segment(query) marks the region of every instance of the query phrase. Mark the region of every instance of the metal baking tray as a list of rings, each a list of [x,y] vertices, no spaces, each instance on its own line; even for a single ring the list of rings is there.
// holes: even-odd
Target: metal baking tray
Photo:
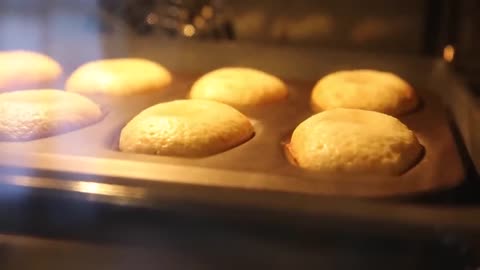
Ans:
[[[175,74],[173,84],[167,89],[158,93],[116,100],[108,105],[104,119],[89,127],[64,134],[27,142],[0,142],[0,154],[10,157],[3,163],[24,168],[87,174],[99,176],[136,179],[136,184],[141,185],[144,181],[153,182],[184,183],[198,185],[251,189],[322,195],[341,195],[376,196],[403,195],[451,187],[463,180],[463,169],[453,137],[450,131],[445,113],[435,100],[422,92],[423,107],[401,118],[409,127],[415,131],[425,148],[425,154],[418,164],[400,176],[379,177],[375,176],[361,176],[341,177],[334,175],[323,175],[306,171],[290,164],[282,150],[282,144],[289,136],[292,130],[303,120],[314,114],[308,106],[310,93],[315,81],[304,83],[288,83],[290,95],[286,101],[256,109],[243,110],[253,123],[255,130],[255,136],[243,144],[218,154],[202,158],[184,158],[125,153],[118,151],[118,136],[122,127],[143,109],[160,102],[185,98],[191,85],[199,75],[189,76]],[[425,85],[415,87],[423,90]]]
[[[28,142],[1,142],[0,148],[3,183],[37,189],[52,189],[111,197],[144,205],[165,207],[174,203],[247,207],[285,211],[307,212],[318,215],[325,206],[321,202],[328,199],[331,209],[346,209],[344,204],[355,203],[354,212],[363,202],[324,195],[388,196],[395,195],[409,195],[433,190],[451,188],[465,180],[464,164],[456,144],[475,138],[459,139],[454,137],[448,120],[452,115],[455,123],[463,116],[457,113],[447,114],[453,107],[448,107],[448,101],[456,101],[451,96],[457,84],[446,64],[437,60],[403,56],[371,55],[336,52],[321,53],[305,50],[224,44],[167,44],[156,48],[146,47],[139,41],[131,41],[130,49],[124,55],[144,57],[158,61],[175,71],[175,83],[164,91],[154,94],[116,100],[106,110],[106,117],[96,124],[73,132]],[[423,159],[412,169],[400,177],[357,177],[353,179],[343,179],[306,172],[290,164],[285,157],[282,145],[296,125],[311,115],[308,98],[315,81],[329,72],[348,68],[372,68],[392,71],[407,79],[418,90],[423,102],[421,109],[399,118],[417,133],[426,150]],[[261,69],[280,76],[289,83],[290,95],[288,101],[258,109],[243,109],[244,113],[253,120],[256,136],[242,145],[213,156],[193,159],[121,153],[116,149],[119,132],[126,122],[142,110],[156,103],[185,97],[193,80],[204,72],[222,66],[247,66]],[[368,201],[376,206],[388,207],[390,201]],[[373,213],[368,211],[346,214],[367,217]],[[469,155],[475,154],[473,148],[467,148]]]

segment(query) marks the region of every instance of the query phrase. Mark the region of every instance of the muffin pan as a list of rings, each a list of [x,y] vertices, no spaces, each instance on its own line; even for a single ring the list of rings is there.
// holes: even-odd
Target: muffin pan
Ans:
[[[106,116],[102,121],[85,128],[61,135],[27,142],[0,142],[0,151],[2,158],[0,163],[8,173],[27,175],[42,175],[43,171],[60,178],[67,173],[71,177],[97,182],[119,183],[142,188],[161,188],[166,185],[180,191],[192,187],[240,189],[244,191],[267,191],[303,194],[372,197],[399,196],[417,194],[451,188],[459,184],[464,178],[462,163],[451,132],[446,112],[437,98],[428,91],[428,84],[412,82],[423,102],[420,109],[398,118],[414,131],[425,148],[425,154],[419,163],[401,176],[382,177],[371,175],[342,177],[305,171],[291,164],[284,153],[284,145],[294,128],[313,113],[309,105],[310,94],[315,81],[286,81],[289,88],[289,97],[285,101],[256,108],[239,108],[254,122],[255,136],[243,144],[219,154],[202,158],[184,158],[125,153],[117,151],[119,131],[132,118],[142,110],[157,103],[185,98],[191,85],[201,74],[183,74],[174,72],[174,81],[171,86],[158,93],[113,100],[104,109]]]

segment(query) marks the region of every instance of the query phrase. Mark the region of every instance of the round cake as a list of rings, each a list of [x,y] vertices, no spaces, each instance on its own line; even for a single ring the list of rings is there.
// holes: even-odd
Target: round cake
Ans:
[[[396,116],[412,111],[418,106],[419,100],[413,88],[405,81],[393,73],[371,70],[352,70],[348,71],[341,71],[332,73],[324,77],[318,81],[313,90],[311,97],[312,108],[317,112],[335,108],[347,108],[369,110]]]
[[[163,89],[171,83],[172,77],[169,71],[162,66],[154,62],[145,59],[135,58],[122,58],[116,59],[99,60],[87,63],[81,66],[73,72],[67,81],[65,87],[67,91],[75,92],[95,98],[98,97],[122,97],[158,91]]]
[[[397,119],[388,115],[372,111],[339,108],[322,112],[312,116],[300,124],[293,132],[288,149],[292,158],[299,167],[324,173],[360,173],[386,175],[399,175],[411,168],[421,157],[423,153],[423,148],[413,131],[412,131]]]
[[[49,87],[59,79],[62,73],[62,67],[54,60],[46,55],[29,51],[16,50],[12,51],[0,51],[0,91],[5,91],[29,89]]]
[[[38,89],[34,90],[27,90],[0,94],[0,140],[9,141],[22,141],[35,139],[54,135],[78,129],[87,126],[100,120],[102,116],[102,112],[98,106],[90,100],[80,95],[59,90],[49,89]]]
[[[261,71],[249,68],[233,67],[225,67],[209,72],[197,80],[193,85],[190,92],[189,97],[193,99],[205,99],[214,100],[234,106],[247,106],[258,105],[276,102],[285,99],[288,94],[287,86],[279,78]]]
[[[119,145],[120,151],[149,154],[194,157],[210,155],[224,151],[239,145],[248,140],[254,135],[254,129],[248,118],[232,107],[218,102],[205,100],[179,100],[158,104],[146,109],[132,119],[121,131]]]

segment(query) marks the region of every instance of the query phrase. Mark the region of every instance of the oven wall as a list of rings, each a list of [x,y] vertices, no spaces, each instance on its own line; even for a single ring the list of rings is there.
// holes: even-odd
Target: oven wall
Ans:
[[[409,0],[398,1],[372,0],[357,1],[351,0],[304,0],[298,1],[282,0],[278,1],[272,0],[257,1],[253,0],[226,0],[225,4],[232,19],[237,38],[243,40],[270,42],[299,45],[362,50],[379,50],[410,53],[420,52],[423,48],[423,40],[427,10],[427,1]]]
[[[427,0],[365,0],[361,1],[347,0],[260,0],[235,0],[213,1],[203,0],[193,1],[183,0],[182,8],[188,9],[202,3],[207,4],[215,2],[223,19],[231,23],[236,41],[241,42],[272,43],[280,45],[290,45],[312,47],[395,52],[400,53],[419,53],[423,50],[427,15]],[[124,35],[131,34],[143,36],[162,34],[161,28],[150,31],[137,31],[142,19],[126,27],[123,23],[127,22],[129,16],[146,16],[153,11],[162,13],[175,1],[165,0],[146,0],[140,1],[122,0],[80,1],[66,0],[62,1],[4,0],[0,2],[0,48],[9,48],[19,46],[26,48],[44,48],[60,40],[80,41],[84,44],[95,42],[98,33],[110,35],[121,39]],[[110,10],[104,11],[102,6],[109,6]]]

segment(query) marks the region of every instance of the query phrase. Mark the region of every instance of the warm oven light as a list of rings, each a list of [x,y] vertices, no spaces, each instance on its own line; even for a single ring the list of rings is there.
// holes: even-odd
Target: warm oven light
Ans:
[[[194,26],[190,24],[186,24],[185,26],[184,24],[183,30],[183,34],[188,37],[192,37],[195,33],[196,31]]]
[[[444,47],[443,53],[443,57],[446,62],[452,62],[454,59],[455,53],[455,49],[452,45],[448,45]]]

